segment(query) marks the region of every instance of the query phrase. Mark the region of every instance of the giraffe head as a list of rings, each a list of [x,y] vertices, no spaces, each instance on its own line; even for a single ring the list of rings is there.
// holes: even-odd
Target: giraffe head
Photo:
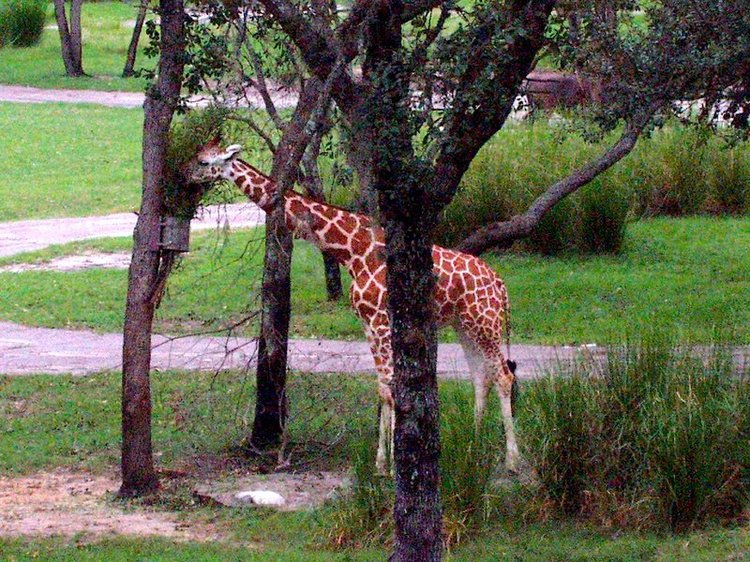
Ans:
[[[230,177],[229,173],[233,162],[242,149],[241,145],[235,144],[222,149],[218,136],[211,141],[200,148],[195,155],[188,163],[185,170],[185,176],[189,183],[200,184],[204,184],[219,180],[226,179]]]

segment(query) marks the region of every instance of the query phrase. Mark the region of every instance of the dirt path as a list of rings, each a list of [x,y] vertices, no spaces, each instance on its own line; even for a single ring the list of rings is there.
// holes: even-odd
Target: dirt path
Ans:
[[[41,249],[51,245],[98,238],[132,236],[137,217],[135,213],[119,213],[111,215],[18,221],[0,223],[0,257],[4,257]],[[191,230],[208,230],[227,224],[233,228],[251,227],[264,224],[264,213],[255,204],[249,202],[236,204],[206,207],[203,211],[191,224]]]
[[[79,103],[101,105],[110,107],[133,108],[142,107],[145,97],[142,92],[103,91],[91,90],[47,89],[25,86],[8,85],[0,84],[0,102],[29,103]],[[253,90],[248,90],[233,98],[223,100],[226,105],[236,107],[263,107],[263,101],[260,95]],[[281,88],[271,85],[270,95],[278,109],[293,107],[297,102],[297,95]],[[208,105],[210,99],[203,97],[192,97],[187,104],[196,107]]]
[[[117,371],[121,368],[122,333],[101,334],[84,330],[38,328],[0,321],[0,374],[13,375],[28,375],[40,373],[85,375],[105,371]],[[251,338],[194,336],[171,339],[156,334],[153,341],[152,368],[162,370],[192,370],[211,371],[245,368],[256,357],[257,345]],[[291,369],[312,372],[374,372],[374,363],[367,343],[330,340],[290,340],[289,361]],[[578,348],[513,345],[513,359],[518,362],[518,376],[523,379],[535,376],[541,369],[558,361],[568,361],[578,353]],[[465,378],[469,371],[459,344],[440,344],[438,359],[438,374],[446,378]]]
[[[0,536],[30,536],[71,536],[84,535],[79,539],[86,540],[113,534],[143,536],[155,535],[177,539],[207,541],[217,538],[211,530],[198,524],[184,523],[175,514],[151,509],[129,507],[126,511],[107,501],[107,494],[118,490],[119,480],[112,476],[95,476],[85,473],[58,470],[19,477],[0,477]]]

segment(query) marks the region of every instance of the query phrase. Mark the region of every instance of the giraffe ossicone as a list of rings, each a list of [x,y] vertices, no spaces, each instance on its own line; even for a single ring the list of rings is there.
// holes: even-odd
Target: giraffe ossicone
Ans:
[[[434,270],[437,276],[436,299],[439,324],[451,324],[457,333],[471,371],[475,394],[475,425],[479,428],[490,388],[494,386],[499,397],[506,438],[506,469],[517,471],[520,456],[515,436],[511,401],[515,364],[509,360],[510,349],[509,304],[506,286],[495,272],[480,258],[433,245]],[[293,191],[284,193],[284,204],[287,226],[298,236],[329,252],[348,272],[352,278],[350,293],[352,307],[363,323],[378,373],[378,393],[381,400],[378,449],[376,460],[377,468],[385,474],[392,452],[394,405],[390,384],[393,378],[393,364],[389,321],[386,306],[386,283],[385,246],[383,230],[367,217],[316,201]],[[232,181],[253,201],[265,211],[271,211],[277,188],[273,180],[239,158],[240,144],[224,148],[215,140],[201,148],[186,169],[187,179],[198,184],[224,179]]]

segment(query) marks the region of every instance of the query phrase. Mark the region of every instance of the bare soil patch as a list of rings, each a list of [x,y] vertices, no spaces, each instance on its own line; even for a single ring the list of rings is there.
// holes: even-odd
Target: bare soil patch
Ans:
[[[109,253],[85,252],[78,255],[65,256],[46,261],[33,263],[21,263],[0,267],[0,272],[7,272],[18,273],[28,271],[77,271],[85,269],[96,268],[128,269],[131,257],[130,253]]]
[[[0,535],[11,536],[27,535],[62,536],[84,535],[93,538],[114,534],[145,536],[155,535],[185,540],[208,540],[216,538],[211,530],[200,524],[182,521],[175,514],[138,507],[120,508],[107,501],[107,494],[118,490],[119,481],[111,476],[97,476],[85,473],[58,470],[53,472],[44,472],[22,477],[0,477]]]
[[[312,471],[310,472],[257,474],[246,475],[228,480],[207,482],[196,487],[195,492],[200,497],[209,498],[222,505],[229,507],[240,507],[252,505],[252,501],[238,498],[237,493],[252,491],[261,491],[274,492],[284,498],[284,504],[276,508],[282,511],[290,511],[310,509],[320,506],[326,501],[345,491],[351,485],[346,473],[325,471]]]

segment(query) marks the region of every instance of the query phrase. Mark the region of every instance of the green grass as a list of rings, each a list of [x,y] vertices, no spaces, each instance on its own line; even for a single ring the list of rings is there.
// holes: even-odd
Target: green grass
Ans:
[[[712,342],[717,329],[733,328],[732,342],[750,344],[750,259],[746,250],[750,245],[750,218],[695,218],[645,220],[629,225],[624,253],[615,257],[578,257],[546,258],[530,255],[489,256],[487,260],[508,284],[513,312],[513,341],[557,344],[619,341],[623,334],[651,324],[668,327],[680,337],[698,342]],[[256,309],[262,258],[260,230],[223,235],[203,234],[194,237],[193,248],[171,279],[168,293],[158,313],[157,330],[175,333],[200,330],[238,319]],[[72,273],[50,272],[0,273],[0,319],[48,327],[73,326],[113,332],[121,329],[127,272],[113,270],[89,270]],[[363,339],[362,328],[345,299],[336,303],[326,302],[321,260],[315,248],[298,240],[295,247],[293,270],[292,334],[297,337]],[[117,241],[95,241],[59,247],[17,259],[25,262],[91,249],[128,251],[129,239]]]
[[[329,551],[324,538],[334,523],[335,512],[328,506],[311,512],[279,513],[261,510],[230,510],[199,506],[179,500],[190,492],[194,475],[200,481],[208,476],[198,468],[211,458],[229,458],[236,454],[230,447],[246,433],[248,414],[252,412],[253,385],[243,373],[204,374],[190,373],[153,373],[154,445],[159,467],[185,469],[190,473],[182,488],[170,488],[157,508],[178,510],[180,518],[210,523],[227,537],[227,542],[191,543],[158,538],[0,538],[0,551],[4,560],[191,560],[382,560],[386,553],[382,547]],[[119,439],[119,377],[115,374],[86,377],[52,376],[0,377],[0,472],[6,476],[62,467],[111,473],[117,463]],[[674,536],[601,529],[568,521],[525,524],[522,517],[504,516],[492,521],[476,535],[453,548],[446,560],[602,561],[673,560],[743,560],[750,552],[750,537],[746,528],[716,528]],[[291,376],[292,435],[298,449],[293,459],[319,466],[349,467],[351,437],[364,429],[375,440],[375,384],[372,378],[295,374]],[[441,400],[450,407],[457,388],[470,392],[468,383],[441,384]],[[340,434],[339,446],[321,453],[320,443]],[[211,474],[221,478],[223,464]],[[252,470],[252,463],[241,461],[243,468]]]
[[[750,536],[746,528],[697,532],[678,537],[662,537],[644,534],[618,533],[600,533],[568,524],[520,526],[512,531],[494,530],[480,540],[461,546],[446,554],[444,559],[449,562],[511,560],[529,562],[640,562],[644,561],[667,562],[678,560],[688,562],[711,562],[745,560],[750,552]],[[53,560],[60,562],[128,562],[132,560],[147,560],[151,562],[164,562],[179,560],[187,562],[256,561],[312,562],[319,561],[344,562],[377,561],[385,559],[389,553],[381,549],[330,551],[305,544],[308,534],[292,536],[275,534],[294,515],[283,515],[270,532],[262,533],[268,517],[261,518],[256,531],[263,539],[262,545],[251,545],[214,542],[206,543],[188,543],[156,538],[108,538],[93,542],[83,542],[73,539],[0,539],[0,550],[8,561]],[[280,540],[269,539],[269,534]]]
[[[0,163],[0,221],[35,218],[90,215],[137,209],[140,199],[142,110],[121,109],[65,104],[0,104],[0,145],[4,146],[4,156]]]
[[[0,376],[0,474],[23,474],[60,466],[97,472],[108,471],[118,464],[120,441],[120,375],[110,373],[84,377],[39,375],[26,377]],[[191,466],[194,458],[215,458],[219,460],[232,455],[232,447],[238,446],[249,431],[254,409],[254,377],[245,372],[199,373],[158,372],[152,374],[154,450],[159,466],[170,469]],[[355,431],[367,431],[374,440],[376,391],[374,377],[309,374],[295,374],[290,377],[288,389],[291,408],[289,429],[293,440],[289,448],[293,467],[308,466],[334,468],[344,463],[349,435]],[[345,402],[332,399],[334,395],[347,395]],[[347,439],[335,441],[343,433]],[[335,443],[328,448],[322,444]]]
[[[144,91],[145,81],[138,78],[121,78],[128,46],[132,33],[132,28],[125,25],[126,20],[135,20],[138,3],[102,2],[91,3],[85,2],[82,11],[83,46],[83,69],[91,76],[75,78],[66,77],[62,60],[59,35],[57,29],[45,29],[39,44],[28,48],[0,48],[0,84],[10,84],[50,88],[85,89],[116,91]],[[140,52],[136,61],[136,68],[152,65]],[[54,10],[50,2],[47,11],[47,25],[55,24]],[[148,40],[144,30],[139,46],[144,47]]]

